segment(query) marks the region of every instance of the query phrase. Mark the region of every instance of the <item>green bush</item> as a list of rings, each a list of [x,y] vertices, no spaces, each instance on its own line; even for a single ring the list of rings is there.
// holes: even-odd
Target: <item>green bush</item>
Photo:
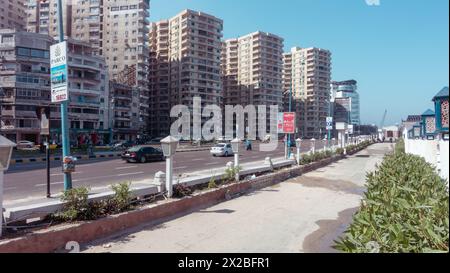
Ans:
[[[131,208],[132,195],[130,189],[131,182],[127,182],[125,183],[121,183],[116,185],[112,185],[111,187],[114,192],[114,195],[111,200],[113,205],[114,205],[114,211],[118,212],[122,212],[127,210]]]
[[[243,167],[240,166],[236,167],[227,168],[223,177],[224,182],[227,183],[237,182],[236,179],[236,174],[243,169],[241,168]]]
[[[354,217],[353,222],[342,238],[336,243],[335,248],[345,252],[370,252],[374,250],[381,252],[422,252],[449,251],[449,194],[445,183],[438,175],[433,167],[420,157],[402,153],[395,153],[385,157],[384,161],[378,166],[376,171],[367,175],[367,191],[359,211]]]
[[[208,189],[213,189],[218,187],[216,182],[215,180],[215,176],[211,177],[211,178],[208,184]]]
[[[56,217],[66,221],[89,220],[96,219],[99,214],[100,207],[95,204],[91,205],[88,201],[89,188],[85,187],[80,187],[64,191],[60,201],[64,202],[63,208],[61,212],[57,213]]]

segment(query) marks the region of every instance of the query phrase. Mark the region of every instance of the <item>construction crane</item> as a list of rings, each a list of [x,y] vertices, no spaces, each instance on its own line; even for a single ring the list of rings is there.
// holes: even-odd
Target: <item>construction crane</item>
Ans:
[[[387,112],[389,111],[385,110],[380,126],[378,130],[378,138],[381,140],[383,140],[384,136],[383,128],[384,126],[387,114]]]

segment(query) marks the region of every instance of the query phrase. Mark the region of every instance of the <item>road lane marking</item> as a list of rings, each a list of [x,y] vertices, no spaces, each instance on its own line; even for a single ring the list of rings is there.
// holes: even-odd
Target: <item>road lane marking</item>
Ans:
[[[52,183],[49,184],[52,185],[64,184],[64,182],[54,182]],[[35,187],[40,187],[47,186],[46,182],[45,184],[36,184]],[[74,182],[76,181],[71,181]]]
[[[3,189],[5,190],[4,191],[17,189],[17,187],[7,187]]]
[[[175,170],[178,169],[185,169],[189,167],[186,166],[181,166],[183,167],[178,167],[174,168]]]
[[[214,165],[221,164],[217,162],[213,162],[211,163],[206,163],[205,165],[209,166],[210,165]]]
[[[53,173],[55,174],[50,174],[50,176],[59,176],[64,174],[62,173]],[[71,174],[80,174],[84,172],[82,172],[74,172]]]
[[[114,169],[118,170],[129,169],[133,168],[137,168],[139,166],[129,166],[125,167],[117,167]]]
[[[195,159],[190,160],[192,161],[201,161],[205,159],[202,158],[199,158]]]
[[[133,173],[128,173],[116,175],[117,176],[121,177],[122,176],[127,176],[131,175],[144,174],[144,172],[137,172]]]

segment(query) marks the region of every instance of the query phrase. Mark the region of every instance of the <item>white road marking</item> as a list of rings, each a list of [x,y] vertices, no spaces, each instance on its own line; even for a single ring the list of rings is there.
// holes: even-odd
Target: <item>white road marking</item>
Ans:
[[[220,163],[214,162],[210,163],[208,163],[204,164],[209,166],[210,165],[216,165]]]
[[[17,189],[17,187],[7,187],[3,189],[5,190],[4,191]]]
[[[64,184],[64,182],[54,182],[52,183],[49,184],[52,185]],[[40,187],[47,186],[46,182],[45,184],[36,184],[35,187]],[[74,182],[76,181],[71,181]]]
[[[178,167],[174,168],[175,170],[178,169],[185,169],[188,167],[186,166],[181,166],[183,167]]]
[[[205,159],[202,158],[199,158],[195,159],[190,160],[192,161],[201,161]]]
[[[60,176],[61,175],[62,177],[63,173],[53,173],[55,174],[50,174],[50,176]],[[75,173],[71,173],[74,174],[80,174],[84,172],[73,172]]]
[[[137,172],[133,173],[128,173],[116,175],[117,176],[121,177],[122,176],[127,176],[131,175],[144,174],[144,172]]]
[[[117,167],[114,169],[118,170],[127,169],[136,168],[139,166],[128,166],[126,167]]]

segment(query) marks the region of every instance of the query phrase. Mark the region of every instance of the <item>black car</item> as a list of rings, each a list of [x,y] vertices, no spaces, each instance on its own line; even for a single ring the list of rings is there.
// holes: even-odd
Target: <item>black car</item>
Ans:
[[[164,157],[163,152],[159,149],[151,147],[141,146],[136,146],[129,149],[122,154],[122,159],[127,161],[128,162],[137,162],[144,163],[152,161],[164,161]]]

